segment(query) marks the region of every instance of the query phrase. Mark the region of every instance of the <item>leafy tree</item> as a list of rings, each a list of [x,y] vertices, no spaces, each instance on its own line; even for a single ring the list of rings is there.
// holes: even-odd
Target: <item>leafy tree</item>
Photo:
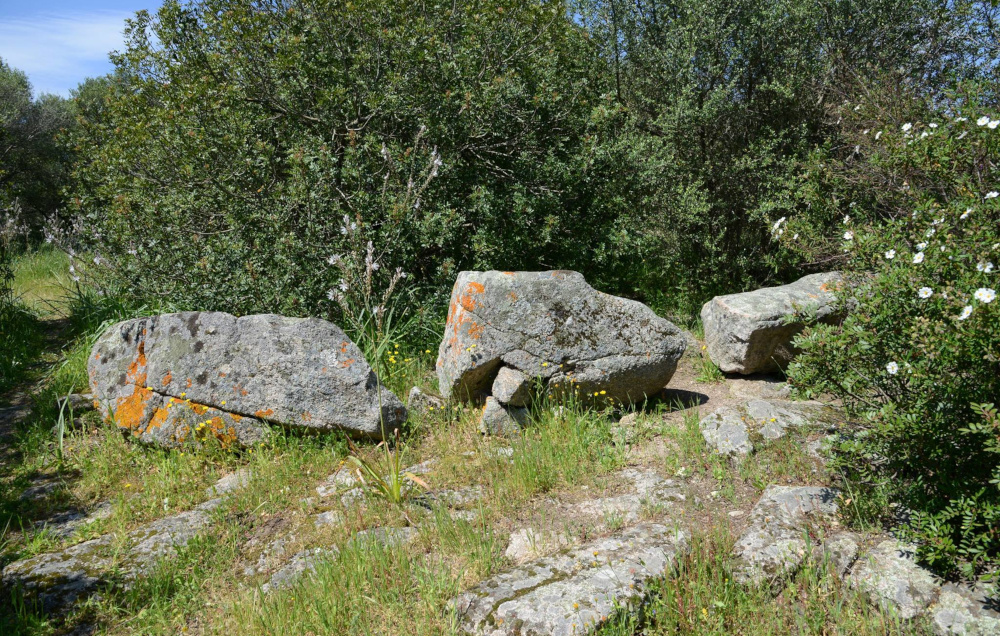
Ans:
[[[459,268],[542,268],[588,261],[588,240],[610,222],[587,205],[586,123],[600,78],[598,61],[583,30],[568,20],[561,1],[476,0],[445,5],[416,2],[305,0],[205,0],[185,5],[168,1],[155,16],[140,12],[128,28],[125,50],[115,58],[117,72],[98,116],[86,115],[73,143],[82,151],[73,194],[76,207],[101,238],[94,243],[107,266],[96,274],[187,305],[245,313],[264,310],[296,314],[326,314],[337,306],[326,297],[340,283],[338,270],[326,261],[349,247],[346,230],[354,226],[374,244],[386,278],[397,266],[440,299]]]
[[[6,210],[12,208],[16,199],[23,219],[36,234],[45,216],[53,214],[61,206],[61,189],[65,182],[71,157],[56,139],[59,133],[73,125],[73,111],[71,102],[55,95],[43,95],[36,99],[32,97],[30,84],[25,73],[8,66],[0,59],[0,209]]]

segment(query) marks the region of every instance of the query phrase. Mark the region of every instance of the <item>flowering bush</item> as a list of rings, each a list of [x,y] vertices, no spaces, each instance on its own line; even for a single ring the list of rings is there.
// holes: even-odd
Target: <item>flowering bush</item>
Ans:
[[[790,368],[790,379],[806,393],[830,393],[842,399],[850,411],[859,416],[859,428],[840,442],[835,463],[849,481],[902,505],[911,512],[904,531],[920,545],[921,558],[944,574],[972,576],[1000,563],[1000,426],[991,405],[1000,397],[1000,269],[1000,177],[993,162],[1000,152],[1000,113],[983,114],[971,90],[938,111],[928,110],[922,120],[860,129],[854,168],[840,164],[841,194],[865,197],[869,204],[855,206],[841,220],[835,233],[845,260],[846,289],[841,300],[850,305],[850,316],[840,325],[820,325],[804,332],[796,342],[805,352]],[[865,191],[879,187],[877,196]]]

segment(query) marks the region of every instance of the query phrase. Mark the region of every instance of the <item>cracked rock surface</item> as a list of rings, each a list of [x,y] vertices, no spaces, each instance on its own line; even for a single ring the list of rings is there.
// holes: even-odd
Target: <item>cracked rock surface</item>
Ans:
[[[632,527],[616,535],[595,541],[559,554],[538,559],[492,577],[453,600],[464,633],[491,636],[567,636],[584,633],[606,619],[619,607],[638,597],[644,585],[649,579],[663,574],[687,544],[685,535],[661,524],[643,523]]]

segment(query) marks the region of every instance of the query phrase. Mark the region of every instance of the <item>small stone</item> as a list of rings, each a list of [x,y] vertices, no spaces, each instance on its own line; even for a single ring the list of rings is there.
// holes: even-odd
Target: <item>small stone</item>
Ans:
[[[305,550],[294,555],[289,563],[274,573],[261,589],[264,594],[268,594],[273,591],[290,587],[303,576],[314,572],[318,563],[325,559],[335,557],[337,553],[335,549],[314,548],[309,550]]]
[[[936,598],[939,588],[937,580],[928,572],[915,563],[915,548],[890,539],[879,543],[877,547],[859,559],[849,578],[852,586],[865,592],[885,609],[894,609],[903,619],[909,619],[921,614]]]
[[[527,406],[531,396],[531,380],[521,372],[506,366],[500,368],[491,390],[492,396],[502,404],[509,406],[520,407]]]
[[[253,476],[253,472],[250,469],[242,468],[221,478],[212,486],[205,490],[209,496],[215,496],[227,494],[243,488],[247,486]]]
[[[95,410],[94,398],[91,393],[81,394],[80,393],[57,397],[56,404],[57,409],[62,410],[65,402],[67,409],[66,416],[70,408],[75,415]]]
[[[727,383],[731,394],[735,397],[745,399],[780,400],[785,400],[791,397],[791,388],[786,382],[767,376],[756,376],[749,378],[731,378]]]
[[[727,514],[732,518],[737,518],[741,517],[745,515],[745,512],[741,510],[733,510],[735,511],[731,511]]]
[[[415,385],[408,394],[407,405],[407,410],[412,413],[422,415],[435,414],[444,411],[445,401],[439,397],[427,393]]]
[[[316,527],[322,527],[330,525],[340,525],[343,521],[343,515],[338,512],[333,510],[329,510],[313,516],[314,523]]]
[[[490,435],[510,436],[518,434],[523,426],[527,424],[529,418],[527,409],[520,407],[512,407],[506,408],[496,399],[490,396],[486,400],[479,426],[480,432]]]
[[[747,427],[739,413],[734,409],[727,407],[722,407],[701,420],[699,424],[702,434],[708,445],[718,453],[724,456],[732,456],[737,459],[747,455],[753,450],[753,445],[750,441]]]
[[[813,557],[815,561],[821,563],[828,562],[833,570],[839,577],[843,577],[853,564],[857,557],[861,540],[859,536],[851,532],[841,532],[828,537],[819,545],[813,548]]]

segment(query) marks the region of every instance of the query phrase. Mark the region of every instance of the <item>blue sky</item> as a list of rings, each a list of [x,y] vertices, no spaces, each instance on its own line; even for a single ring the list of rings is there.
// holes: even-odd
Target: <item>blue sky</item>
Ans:
[[[140,9],[154,11],[161,5],[160,0],[0,0],[0,56],[6,63],[27,73],[36,95],[48,92],[65,96],[85,78],[104,74],[113,69],[108,57],[108,52],[121,48],[124,20]]]

